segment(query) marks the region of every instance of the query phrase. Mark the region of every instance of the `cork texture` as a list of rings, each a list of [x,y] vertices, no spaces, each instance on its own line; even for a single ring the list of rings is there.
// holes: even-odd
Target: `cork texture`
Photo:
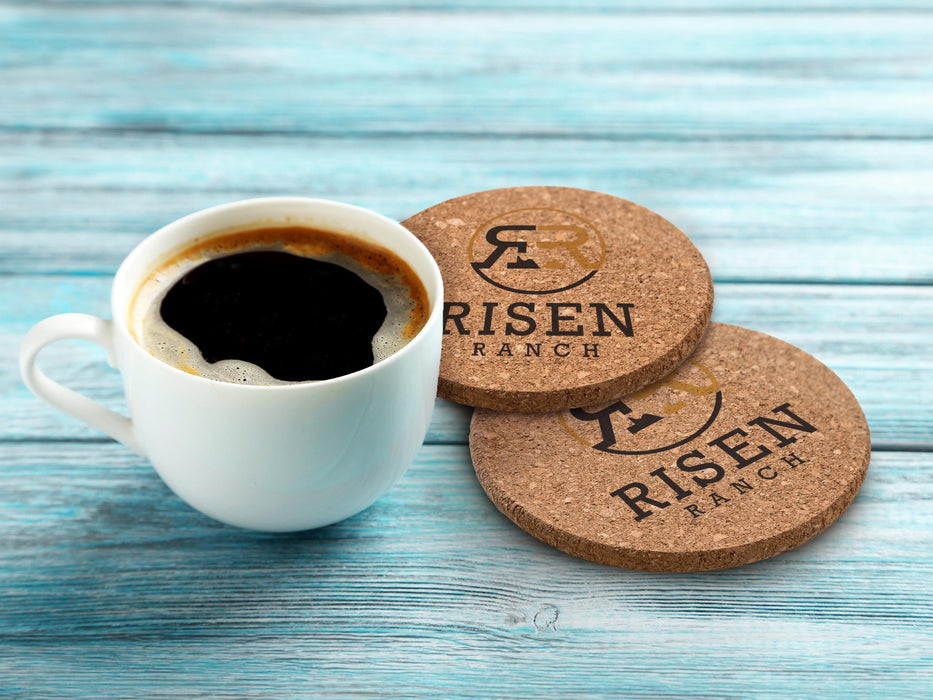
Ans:
[[[621,399],[584,408],[534,414],[476,409],[471,425],[470,448],[478,479],[494,504],[525,531],[566,553],[596,562],[634,569],[674,572],[727,568],[767,558],[804,543],[832,523],[851,502],[865,477],[870,458],[870,433],[860,406],[848,388],[831,370],[804,351],[767,335],[734,326],[713,323],[694,354],[669,377]]]
[[[713,304],[713,289],[708,267],[696,247],[672,223],[634,203],[602,193],[562,187],[523,187],[480,192],[443,202],[401,222],[425,243],[440,265],[445,285],[445,326],[438,395],[471,406],[526,412],[550,411],[604,401],[635,390],[666,375],[693,351],[708,323]]]

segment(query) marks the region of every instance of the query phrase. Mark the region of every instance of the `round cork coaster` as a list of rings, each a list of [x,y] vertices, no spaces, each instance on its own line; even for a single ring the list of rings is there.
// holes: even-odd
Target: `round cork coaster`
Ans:
[[[425,243],[440,265],[445,287],[443,347],[438,394],[442,397],[473,406],[527,412],[554,410],[606,400],[637,389],[667,374],[692,352],[709,321],[713,300],[712,281],[705,261],[686,236],[662,217],[634,203],[602,193],[562,187],[523,187],[485,191],[445,201],[401,222]]]
[[[727,568],[763,559],[802,544],[832,523],[853,500],[864,478],[871,454],[867,422],[853,394],[831,370],[798,348],[764,334],[729,325],[712,324],[695,353],[671,375],[620,400],[544,414],[504,413],[480,409],[474,412],[469,439],[478,480],[497,507],[524,530],[556,548],[585,559],[626,568],[671,572]]]

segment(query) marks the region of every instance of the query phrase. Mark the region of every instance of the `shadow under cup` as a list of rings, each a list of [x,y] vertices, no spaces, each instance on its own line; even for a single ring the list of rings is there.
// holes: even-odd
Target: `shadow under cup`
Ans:
[[[150,460],[159,474],[175,493],[203,513],[231,525],[266,531],[293,531],[323,526],[346,518],[368,507],[406,471],[426,435],[434,405],[441,348],[442,279],[436,263],[423,244],[401,225],[374,212],[340,203],[302,198],[267,198],[238,202],[204,210],[175,221],[143,241],[126,259],[115,276],[112,295],[114,364],[122,373],[135,441],[123,440]],[[264,386],[222,382],[186,373],[153,357],[132,338],[127,326],[133,297],[147,276],[163,261],[200,241],[241,229],[304,226],[335,232],[387,248],[407,262],[428,291],[429,311],[424,327],[401,350],[365,369],[332,379],[286,385]]]

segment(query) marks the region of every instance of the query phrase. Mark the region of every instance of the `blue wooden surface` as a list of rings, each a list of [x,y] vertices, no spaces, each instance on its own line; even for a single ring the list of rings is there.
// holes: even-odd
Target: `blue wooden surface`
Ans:
[[[931,697],[933,685],[933,515],[933,6],[926,0],[794,0],[524,1],[356,0],[31,2],[0,2],[0,697],[327,696]],[[717,285],[714,319],[769,332],[814,353],[851,385],[872,428],[873,459],[862,493],[839,521],[812,542],[774,559],[729,571],[674,576],[623,571],[577,560],[540,544],[497,513],[475,481],[465,446],[470,409],[439,401],[427,443],[404,480],[366,512],[328,529],[288,536],[260,535],[220,526],[181,504],[140,457],[43,405],[23,388],[14,361],[21,336],[36,320],[66,310],[106,315],[109,280],[123,256],[148,233],[184,213],[232,199],[269,194],[319,195],[368,206],[400,219],[441,199],[488,187],[547,183],[586,187],[625,196],[661,212],[689,234],[707,257]],[[115,408],[123,405],[116,377],[93,346],[64,342],[41,357],[48,373]]]

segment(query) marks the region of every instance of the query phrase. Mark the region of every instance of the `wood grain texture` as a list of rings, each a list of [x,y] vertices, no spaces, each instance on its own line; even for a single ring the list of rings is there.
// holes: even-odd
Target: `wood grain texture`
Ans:
[[[87,9],[102,6],[125,9],[210,8],[212,13],[224,12],[237,13],[366,14],[392,12],[433,12],[446,11],[459,13],[478,12],[546,11],[568,14],[658,14],[665,13],[687,15],[697,13],[813,13],[865,11],[883,11],[887,13],[922,13],[930,11],[929,4],[923,0],[783,0],[744,0],[740,3],[735,0],[577,0],[572,4],[559,0],[260,0],[130,0],[5,0],[5,4],[46,10],[66,7]]]
[[[746,140],[779,133],[784,138],[928,138],[933,132],[933,94],[918,88],[933,75],[933,14],[868,12],[812,14],[617,15],[613,14],[405,12],[371,14],[225,13],[190,5],[135,8],[61,5],[52,12],[20,6],[7,8],[0,17],[0,44],[5,45],[5,88],[0,94],[0,128],[15,131],[72,129],[118,131],[261,134],[266,133],[357,135],[417,134],[531,135],[677,139],[719,138]]]
[[[928,697],[933,686],[933,608],[930,604],[933,479],[933,9],[928,0],[580,0],[116,0],[0,0],[0,697],[671,697]],[[573,559],[522,533],[493,508],[476,482],[465,445],[470,409],[440,401],[424,448],[402,481],[367,511],[331,528],[283,537],[227,529],[195,512],[170,493],[142,458],[40,403],[21,385],[15,359],[21,337],[34,322],[55,312],[82,311],[107,316],[110,279],[123,256],[144,236],[185,213],[233,199],[291,192],[366,205],[399,220],[446,198],[486,188],[532,184],[582,186],[632,199],[659,212],[691,236],[709,261],[716,284],[714,319],[771,333],[816,355],[850,386],[866,410],[875,450],[865,485],[851,508],[819,538],[771,560],[729,571],[677,576],[627,572]],[[61,343],[40,358],[48,373],[112,407],[122,403],[116,375],[90,344]]]
[[[933,280],[933,141],[694,142],[585,140],[574,137],[556,140],[513,138],[313,138],[309,137],[65,132],[53,134],[0,134],[0,247],[0,273],[37,272],[112,275],[129,250],[145,236],[174,219],[201,208],[241,198],[285,194],[323,197],[360,204],[400,220],[445,199],[481,189],[532,184],[562,184],[611,193],[640,203],[666,217],[691,237],[706,257],[716,281],[825,281],[867,283],[927,283]]]
[[[637,697],[746,697],[769,687],[789,696],[917,697],[916,691],[933,680],[928,541],[933,482],[917,476],[933,467],[929,454],[888,453],[876,455],[863,490],[852,507],[822,537],[774,559],[731,571],[675,576],[627,572],[574,559],[544,545],[514,527],[485,498],[471,471],[465,446],[428,446],[402,481],[372,508],[341,524],[305,534],[273,537],[222,527],[182,505],[142,461],[117,445],[0,444],[0,512],[4,534],[0,558],[0,622],[13,694],[68,694],[75,688],[95,688],[95,696],[121,696],[146,688],[146,694],[231,697],[252,692],[443,696],[554,696],[555,688],[570,687],[580,696],[610,692]]]

